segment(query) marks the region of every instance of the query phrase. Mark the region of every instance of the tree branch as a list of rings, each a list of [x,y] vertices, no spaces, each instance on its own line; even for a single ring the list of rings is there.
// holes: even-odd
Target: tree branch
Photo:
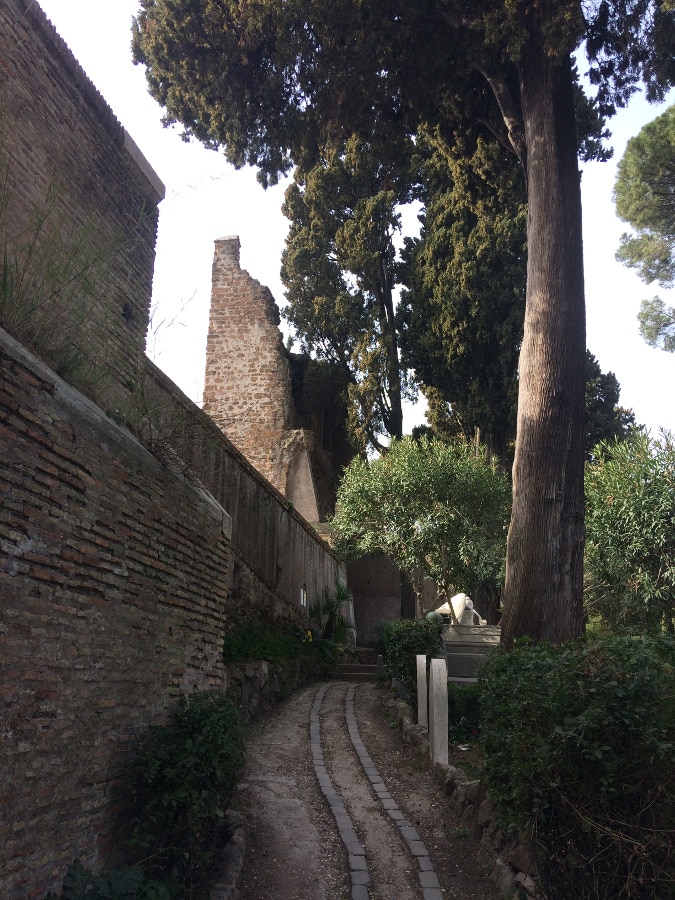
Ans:
[[[501,75],[490,72],[482,60],[477,60],[474,64],[476,70],[484,77],[491,89],[497,102],[507,130],[510,147],[515,153],[521,164],[526,175],[527,152],[522,118],[515,104],[512,94]]]

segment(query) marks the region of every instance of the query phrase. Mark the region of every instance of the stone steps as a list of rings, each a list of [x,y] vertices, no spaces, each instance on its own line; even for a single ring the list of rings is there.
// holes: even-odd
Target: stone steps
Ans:
[[[336,665],[332,672],[332,677],[340,680],[354,682],[376,682],[378,675],[382,674],[383,670],[379,668],[377,664],[366,664],[350,662],[345,662]]]

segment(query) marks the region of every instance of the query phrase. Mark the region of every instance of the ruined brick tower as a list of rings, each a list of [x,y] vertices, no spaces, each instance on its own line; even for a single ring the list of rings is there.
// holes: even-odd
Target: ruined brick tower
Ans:
[[[306,360],[292,356],[283,345],[279,312],[271,292],[240,267],[240,240],[231,235],[215,241],[212,275],[212,290],[205,373],[204,409],[257,470],[288,499],[307,520],[315,524],[324,520],[332,505],[332,494],[339,464],[333,451],[344,444],[343,433],[323,408],[318,416],[298,411],[298,399],[306,386]],[[321,408],[314,402],[313,410]]]

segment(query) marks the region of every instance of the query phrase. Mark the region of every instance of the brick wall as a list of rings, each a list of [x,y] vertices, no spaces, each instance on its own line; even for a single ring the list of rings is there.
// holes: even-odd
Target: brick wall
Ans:
[[[32,270],[22,309],[14,310],[12,336],[0,330],[0,896],[5,900],[40,898],[59,887],[68,865],[76,856],[95,869],[118,862],[113,836],[120,807],[119,774],[131,742],[152,723],[163,719],[167,705],[180,693],[229,683],[219,657],[223,631],[250,617],[304,625],[301,588],[313,603],[344,572],[321,539],[225,437],[220,429],[142,355],[151,288],[157,206],[162,187],[33,1],[5,0],[0,5],[0,106],[3,126],[0,146],[8,191],[0,213],[0,238],[20,264],[37,214],[45,210],[41,265]],[[63,282],[68,263],[88,260],[74,292]],[[75,378],[63,359],[73,349],[78,355]],[[52,282],[36,277],[50,269]],[[66,370],[65,381],[53,368]]]
[[[240,244],[238,236],[220,238],[215,242],[212,275],[212,289],[205,372],[204,409],[248,460],[312,523],[324,521],[333,512],[338,474],[354,454],[347,441],[345,428],[346,410],[340,395],[340,388],[328,372],[317,378],[322,364],[309,358],[290,354],[284,346],[279,326],[280,314],[271,292],[240,267]]]
[[[0,364],[0,597],[0,654],[2,777],[0,781],[0,892],[4,898],[40,897],[61,878],[66,864],[82,854],[95,865],[108,857],[115,782],[128,740],[161,717],[170,699],[191,690],[224,685],[220,646],[226,622],[232,567],[229,515],[210,496],[160,465],[128,432],[106,419],[94,406],[5,337]]]
[[[153,434],[164,435],[175,456],[166,462],[195,476],[233,517],[232,544],[234,553],[233,594],[254,597],[259,608],[272,618],[297,621],[300,592],[304,585],[311,604],[322,597],[326,587],[333,588],[337,579],[346,580],[344,569],[319,534],[257,470],[229,440],[206,412],[199,409],[163,374],[148,361],[145,404],[153,413]],[[245,587],[252,578],[257,587]]]
[[[11,259],[18,265],[23,286],[10,308],[0,311],[0,325],[34,347],[54,368],[70,377],[76,372],[81,381],[114,395],[133,380],[137,360],[143,354],[149,313],[158,207],[164,188],[34,0],[3,0],[0,9],[0,182],[6,181],[6,190],[0,192],[0,248],[7,242]]]
[[[242,269],[239,262],[240,244],[238,236],[220,238],[215,242],[212,276],[212,288],[204,395],[204,408],[252,464],[282,493],[286,492],[288,471],[293,443],[301,437],[292,434],[295,424],[291,384],[291,368],[283,346],[279,312],[271,292]]]
[[[167,704],[179,694],[215,686],[229,687],[220,656],[223,632],[250,617],[303,625],[307,616],[299,601],[303,585],[312,603],[345,572],[312,530],[238,453],[206,415],[149,363],[155,409],[162,409],[175,432],[161,462],[127,430],[106,417],[96,405],[69,386],[7,334],[0,331],[0,754],[0,892],[5,900],[39,897],[59,885],[68,863],[78,856],[96,868],[119,861],[111,843],[118,809],[116,791],[125,754],[134,736],[163,717]],[[154,432],[168,436],[168,424],[157,419]]]

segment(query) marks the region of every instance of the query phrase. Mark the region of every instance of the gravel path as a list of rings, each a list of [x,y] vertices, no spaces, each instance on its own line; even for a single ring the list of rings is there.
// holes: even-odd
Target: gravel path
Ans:
[[[247,745],[249,763],[236,805],[246,814],[248,844],[240,900],[479,900],[497,900],[498,895],[426,764],[411,747],[403,744],[386,711],[387,690],[370,684],[357,685],[335,682],[303,689],[252,728]]]

